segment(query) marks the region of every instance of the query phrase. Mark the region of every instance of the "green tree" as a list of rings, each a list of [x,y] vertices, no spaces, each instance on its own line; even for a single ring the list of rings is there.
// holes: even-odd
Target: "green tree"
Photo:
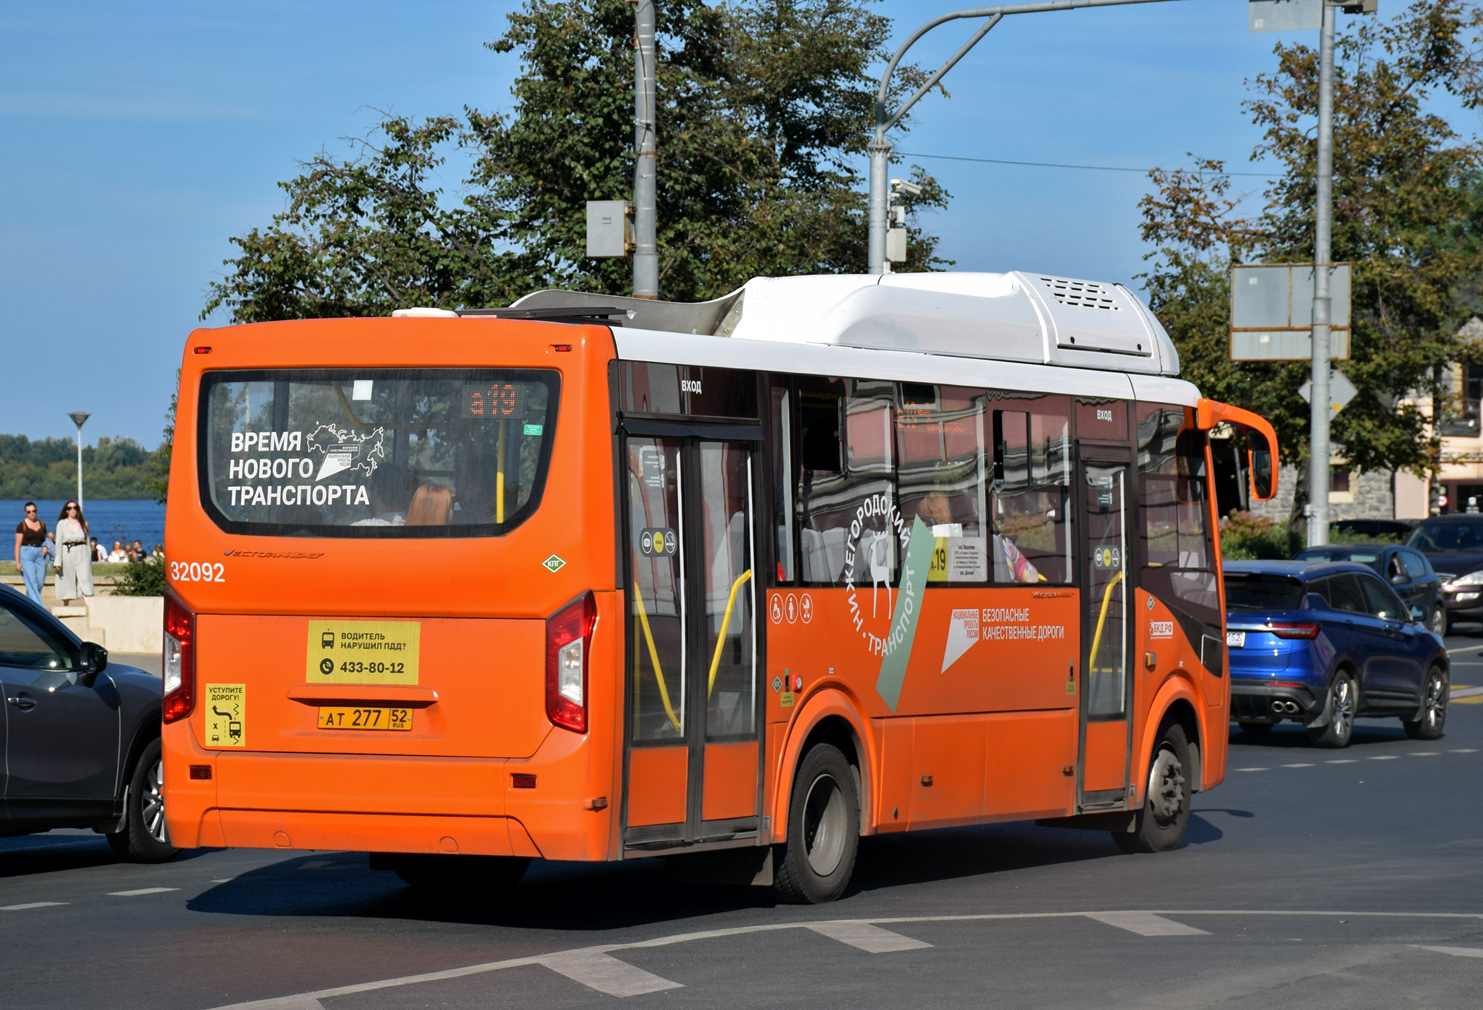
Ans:
[[[1447,398],[1440,384],[1443,365],[1468,353],[1456,336],[1483,268],[1477,185],[1483,163],[1476,137],[1463,137],[1427,104],[1438,93],[1451,94],[1470,110],[1480,105],[1479,10],[1463,0],[1418,0],[1390,22],[1372,18],[1346,19],[1336,45],[1333,259],[1353,263],[1351,359],[1341,365],[1359,392],[1334,421],[1333,434],[1353,468],[1429,470],[1438,448],[1414,397]],[[1318,53],[1304,44],[1278,44],[1276,69],[1247,83],[1253,95],[1243,105],[1264,132],[1253,158],[1273,158],[1282,174],[1266,191],[1263,211],[1246,219],[1221,162],[1196,158],[1193,168],[1150,173],[1155,190],[1140,201],[1142,237],[1154,247],[1146,280],[1150,301],[1180,349],[1185,375],[1209,394],[1266,415],[1278,430],[1283,461],[1304,467],[1309,454],[1309,412],[1297,389],[1311,374],[1307,362],[1233,362],[1229,360],[1229,266],[1237,262],[1307,262],[1313,255]]]
[[[77,463],[76,442],[70,438],[50,438],[34,441],[23,435],[0,435],[0,498],[68,498],[76,493]],[[156,474],[154,455],[131,438],[102,436],[91,446],[84,446],[82,453],[86,498],[91,499],[126,499],[148,497]]]
[[[623,294],[632,288],[628,261],[584,258],[585,202],[631,194],[633,169],[633,14],[628,0],[529,0],[490,49],[521,58],[512,112],[436,117],[419,122],[388,114],[345,160],[322,153],[285,184],[288,206],[267,226],[232,239],[241,254],[225,262],[231,271],[213,286],[203,315],[227,307],[235,321],[380,314],[408,305],[499,306],[544,286]],[[870,70],[882,61],[891,23],[872,9],[874,0],[747,0],[711,6],[696,0],[675,0],[661,9],[657,67],[659,253],[662,295],[681,300],[715,297],[758,275],[865,270],[865,199],[858,164],[871,120],[875,86]],[[940,268],[936,238],[918,227],[915,212],[945,206],[949,194],[915,166],[911,174],[926,190],[913,201],[912,269]],[[439,174],[452,155],[472,165],[457,192],[446,192]],[[921,72],[910,66],[895,77],[901,89],[920,84]]]
[[[153,462],[156,473],[148,489],[160,504],[165,504],[167,496],[178,400],[181,369],[176,369],[176,389],[172,394],[167,412],[162,441],[153,454]]]

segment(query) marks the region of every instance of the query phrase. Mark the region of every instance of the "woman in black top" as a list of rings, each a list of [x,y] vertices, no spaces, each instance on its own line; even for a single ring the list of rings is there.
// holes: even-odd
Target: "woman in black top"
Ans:
[[[24,518],[16,527],[15,558],[16,569],[22,573],[27,595],[35,602],[40,603],[45,577],[45,565],[49,550],[46,524],[38,518],[37,507],[34,502],[26,502],[24,508]]]

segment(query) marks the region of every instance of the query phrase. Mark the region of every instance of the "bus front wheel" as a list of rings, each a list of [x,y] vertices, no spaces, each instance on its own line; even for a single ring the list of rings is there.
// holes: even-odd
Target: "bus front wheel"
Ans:
[[[1179,723],[1170,723],[1163,730],[1152,754],[1145,803],[1136,816],[1133,831],[1113,830],[1112,838],[1121,850],[1128,853],[1148,853],[1173,850],[1182,840],[1189,820],[1191,795],[1189,747],[1185,732]]]
[[[854,771],[842,752],[832,745],[818,744],[809,750],[799,768],[790,799],[787,840],[782,847],[773,885],[779,898],[789,903],[814,904],[838,899],[849,882],[857,856],[859,833],[859,802]]]

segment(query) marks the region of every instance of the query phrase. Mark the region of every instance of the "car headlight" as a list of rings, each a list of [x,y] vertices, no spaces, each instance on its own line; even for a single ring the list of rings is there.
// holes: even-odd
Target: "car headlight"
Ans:
[[[1483,568],[1457,577],[1451,580],[1448,584],[1452,586],[1476,586],[1483,585]]]

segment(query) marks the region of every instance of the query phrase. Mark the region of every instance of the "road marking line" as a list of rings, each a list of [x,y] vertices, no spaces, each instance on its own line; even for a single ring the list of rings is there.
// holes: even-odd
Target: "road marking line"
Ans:
[[[1449,694],[1449,699],[1459,699],[1483,696],[1483,687],[1471,687],[1463,688],[1453,687]]]
[[[317,1010],[322,999],[466,977],[535,964],[565,955],[663,947],[710,939],[720,939],[810,927],[812,922],[785,922],[713,929],[668,935],[646,940],[489,962],[419,974],[370,981],[292,995],[219,1006],[213,1010]],[[1145,911],[1133,914],[1156,916],[1176,915],[1182,917],[1194,915],[1249,918],[1256,917],[1314,917],[1334,919],[1389,918],[1483,923],[1483,913],[1433,912],[1385,912],[1340,910],[1182,909]],[[1052,920],[1105,915],[1114,913],[1060,912],[992,913],[921,916],[882,917],[859,921],[890,925],[930,922],[1014,922],[1032,920]]]
[[[933,947],[932,944],[901,935],[866,922],[843,920],[832,922],[807,923],[807,929],[870,953],[882,953]]]
[[[1378,756],[1372,756],[1368,757],[1368,760],[1380,761],[1397,759],[1397,755],[1380,755]]]
[[[1085,913],[1086,917],[1144,936],[1210,935],[1206,931],[1171,920],[1152,912],[1132,911],[1108,912]]]
[[[1477,753],[1479,749],[1471,748],[1461,748],[1459,749],[1453,749],[1448,752],[1453,753],[1464,754],[1467,753]]]
[[[1438,946],[1413,945],[1425,950],[1456,956],[1479,958],[1483,958],[1483,948],[1470,948]]]
[[[1357,763],[1359,759],[1331,759],[1324,762],[1330,764],[1344,764]]]
[[[1440,756],[1440,752],[1411,752],[1409,756],[1421,757],[1428,756]]]
[[[0,911],[20,911],[46,907],[53,907],[69,904],[64,902],[43,901],[0,906]]]
[[[220,884],[234,881],[237,878],[220,878],[216,879],[212,879],[210,882]]]
[[[1233,769],[1237,772],[1261,772],[1271,769],[1264,767],[1247,767],[1245,768],[1241,768]]]
[[[590,949],[542,957],[537,961],[552,970],[588,987],[613,996],[625,997],[684,987],[679,983],[671,981],[619,960],[604,952]]]
[[[1310,763],[1294,763],[1290,764],[1285,764],[1281,767],[1288,768],[1303,768],[1314,767],[1314,764]]]
[[[108,896],[138,896],[176,891],[180,888],[170,887],[151,887],[115,892],[108,892]]]

